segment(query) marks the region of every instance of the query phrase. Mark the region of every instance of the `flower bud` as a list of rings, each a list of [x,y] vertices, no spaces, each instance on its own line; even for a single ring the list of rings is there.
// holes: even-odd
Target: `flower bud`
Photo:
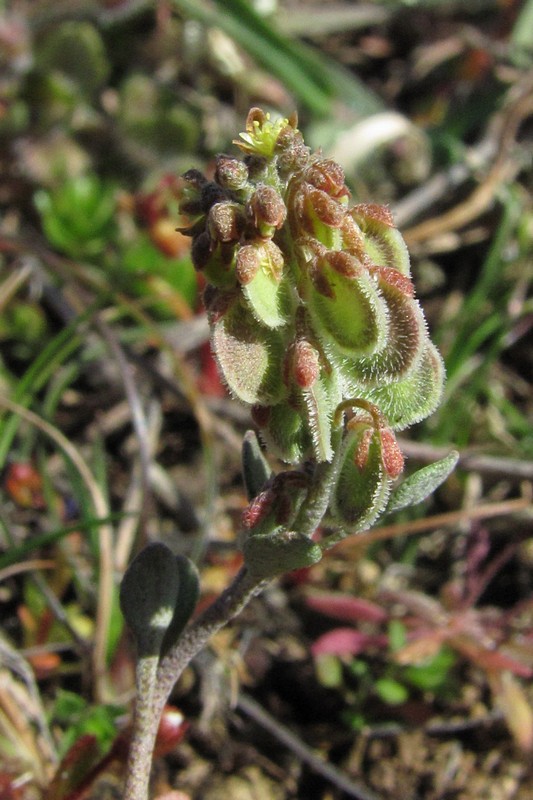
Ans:
[[[249,202],[250,211],[255,225],[261,236],[265,238],[270,238],[277,229],[281,228],[286,218],[287,210],[282,198],[275,189],[265,184],[259,184],[256,189]]]
[[[225,155],[220,155],[216,157],[216,168],[215,177],[217,182],[225,189],[232,191],[237,191],[244,188],[248,180],[249,174],[246,164],[237,158]]]
[[[211,207],[208,217],[208,229],[212,238],[225,243],[238,240],[244,226],[244,220],[239,206],[235,203],[226,201],[217,203]]]
[[[320,372],[320,368],[319,355],[316,349],[307,341],[303,339],[299,339],[291,345],[287,356],[288,368],[288,374],[295,382],[300,389],[310,389],[316,382]]]
[[[313,161],[305,171],[305,180],[312,184],[316,188],[322,190],[330,196],[338,199],[349,196],[349,191],[345,184],[345,178],[343,168],[331,159],[318,158]]]

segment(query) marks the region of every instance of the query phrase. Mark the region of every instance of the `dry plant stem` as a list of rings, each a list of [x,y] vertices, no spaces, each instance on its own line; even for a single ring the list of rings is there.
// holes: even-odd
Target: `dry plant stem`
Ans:
[[[229,586],[181,636],[178,641],[162,659],[154,678],[147,660],[141,663],[138,673],[137,702],[123,800],[147,800],[152,756],[160,718],[172,688],[188,664],[214,634],[240,612],[249,601],[266,585],[265,581],[254,576],[243,567]]]
[[[452,512],[448,512],[404,523],[378,527],[368,531],[362,532],[350,538],[344,533],[341,537],[335,540],[335,533],[328,537],[328,549],[335,544],[339,547],[338,551],[349,552],[365,548],[378,541],[388,540],[399,536],[412,535],[441,527],[447,527],[459,524],[463,522],[490,518],[523,512],[531,512],[532,508],[530,497],[524,497],[482,505],[472,508]]]

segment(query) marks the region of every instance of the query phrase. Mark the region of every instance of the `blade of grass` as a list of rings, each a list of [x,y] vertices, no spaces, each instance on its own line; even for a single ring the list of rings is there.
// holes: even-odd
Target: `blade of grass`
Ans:
[[[12,397],[13,401],[23,407],[30,405],[33,398],[56,372],[61,364],[79,347],[81,340],[78,334],[78,327],[84,323],[97,307],[96,303],[70,323],[52,339],[35,359],[18,382]],[[16,414],[4,420],[0,419],[0,470],[4,466],[11,449],[20,421]]]
[[[99,528],[99,568],[97,613],[95,629],[95,638],[92,661],[94,673],[95,696],[101,700],[105,698],[105,662],[114,588],[113,551],[113,533],[110,525],[105,524]],[[77,449],[59,430],[30,410],[0,395],[0,406],[12,412],[34,426],[51,439],[68,460],[73,464],[90,494],[96,515],[102,518],[109,517],[109,512],[106,500],[99,486],[95,480],[86,462]]]
[[[45,533],[35,535],[30,539],[20,544],[10,546],[9,550],[0,556],[0,571],[12,565],[22,561],[34,551],[43,548],[48,547],[71,533],[81,531],[88,532],[92,529],[98,530],[102,525],[110,525],[136,512],[119,512],[109,515],[104,518],[94,517],[74,522]],[[7,528],[0,516],[0,522],[6,532]]]
[[[448,379],[452,378],[473,351],[470,346],[470,339],[474,334],[478,340],[476,346],[481,343],[478,331],[484,312],[483,308],[489,296],[493,295],[500,305],[502,298],[498,293],[498,287],[501,282],[502,272],[502,263],[504,263],[504,250],[508,244],[516,227],[523,206],[514,193],[509,195],[503,209],[503,214],[491,247],[474,288],[469,292],[462,306],[460,319],[453,322],[456,332],[454,342],[446,358],[446,364]],[[489,331],[495,327],[497,319],[487,327]]]
[[[511,60],[518,65],[525,66],[531,64],[533,56],[533,0],[525,0],[524,4],[517,18],[510,37],[510,47],[509,49]]]

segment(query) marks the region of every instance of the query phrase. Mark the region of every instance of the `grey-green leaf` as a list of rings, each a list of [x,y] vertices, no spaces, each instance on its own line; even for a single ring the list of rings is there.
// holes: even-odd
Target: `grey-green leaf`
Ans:
[[[200,590],[200,584],[198,571],[194,563],[182,554],[174,557],[177,564],[179,589],[173,617],[165,635],[161,648],[161,655],[165,654],[177,640],[193,613],[198,601]]]
[[[316,542],[301,534],[285,531],[286,532],[248,537],[243,546],[243,552],[246,566],[254,576],[263,579],[268,579],[299,568],[311,566],[322,559],[322,550]]]
[[[242,462],[243,478],[248,499],[251,500],[258,495],[272,474],[272,470],[262,452],[257,436],[254,431],[246,431],[243,441],[242,450]]]
[[[130,565],[124,576],[120,589],[120,603],[123,615],[135,638],[138,649],[139,657],[159,655],[167,644],[170,634],[175,639],[186,623],[192,613],[198,597],[198,577],[194,566],[184,556],[175,556],[167,546],[161,543],[153,543],[145,548]]]
[[[417,471],[402,482],[392,493],[385,513],[390,513],[422,502],[444,482],[454,469],[459,458],[457,451],[452,451],[448,456]]]

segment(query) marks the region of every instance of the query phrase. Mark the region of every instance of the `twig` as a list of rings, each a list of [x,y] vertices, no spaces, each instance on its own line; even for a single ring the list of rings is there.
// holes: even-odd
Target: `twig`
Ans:
[[[116,336],[99,314],[95,314],[94,322],[100,333],[106,342],[115,360],[123,382],[124,390],[129,406],[132,424],[138,441],[140,474],[140,495],[139,499],[137,527],[142,531],[146,523],[147,513],[147,505],[146,500],[149,489],[149,480],[148,476],[151,458],[146,417],[140,400],[138,388],[133,378],[131,367],[121,346]]]
[[[380,527],[345,538],[336,545],[336,550],[356,550],[362,547],[366,548],[372,543],[389,539],[399,536],[411,535],[441,527],[449,527],[465,521],[483,519],[506,515],[523,511],[533,512],[533,506],[529,498],[525,497],[500,502],[487,504],[472,508],[435,515],[404,523]]]
[[[483,182],[464,200],[438,216],[422,222],[404,232],[404,238],[409,246],[456,229],[463,228],[491,206],[499,188],[514,179],[523,167],[521,160],[510,158],[511,147],[515,142],[515,136],[523,120],[533,113],[533,96],[529,85],[524,92],[502,113],[502,117],[497,122],[501,127],[497,141],[497,157]]]
[[[378,800],[378,796],[361,785],[353,781],[333,765],[325,760],[322,754],[313,750],[284,725],[279,722],[273,717],[259,704],[249,696],[241,692],[237,701],[237,708],[266,730],[292,752],[313,771],[342,791],[349,797],[358,800]]]
[[[515,477],[519,479],[526,479],[533,480],[533,462],[522,460],[463,451],[460,452],[459,467],[465,470],[491,474],[497,474],[503,477]],[[428,444],[406,440],[398,438],[398,442],[404,455],[423,461],[431,462],[445,457],[450,451],[450,447],[440,447]]]

